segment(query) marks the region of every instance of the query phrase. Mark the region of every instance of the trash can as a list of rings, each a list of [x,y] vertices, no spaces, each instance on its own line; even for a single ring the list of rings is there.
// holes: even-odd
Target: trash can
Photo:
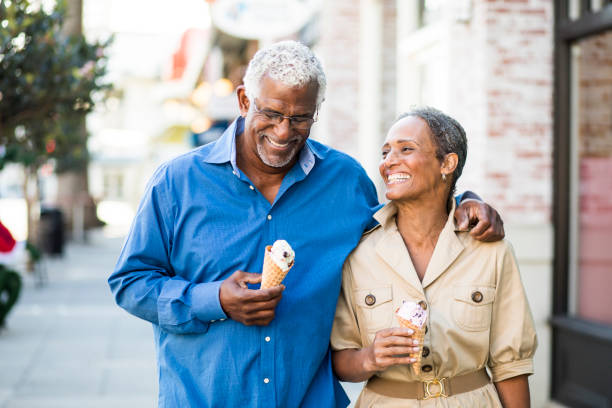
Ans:
[[[63,255],[64,239],[64,224],[62,211],[56,208],[43,208],[41,211],[39,226],[39,235],[40,239],[39,246],[43,252],[52,255]]]

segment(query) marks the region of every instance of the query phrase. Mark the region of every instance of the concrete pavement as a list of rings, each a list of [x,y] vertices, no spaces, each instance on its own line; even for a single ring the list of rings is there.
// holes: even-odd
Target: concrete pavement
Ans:
[[[68,244],[64,257],[46,260],[48,282],[38,289],[30,276],[25,276],[24,289],[16,307],[8,316],[7,326],[0,334],[0,408],[134,407],[156,407],[157,389],[154,348],[151,326],[119,309],[115,304],[107,285],[106,280],[115,262],[123,239],[109,234],[107,230],[91,232],[89,244]]]

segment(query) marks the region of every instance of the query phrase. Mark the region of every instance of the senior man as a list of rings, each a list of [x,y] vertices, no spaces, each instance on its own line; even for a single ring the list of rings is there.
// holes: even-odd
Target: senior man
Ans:
[[[161,166],[150,181],[116,267],[108,281],[119,305],[134,315],[153,323],[159,374],[159,407],[344,407],[349,402],[331,369],[329,338],[340,287],[342,263],[372,222],[372,213],[378,206],[376,190],[357,160],[307,138],[325,93],[326,79],[318,58],[305,46],[292,41],[277,43],[256,53],[237,92],[241,115],[216,142],[200,147]],[[282,285],[257,291],[265,246],[279,239],[286,239],[296,251],[295,265]],[[496,213],[483,203],[471,202],[460,207],[461,221],[466,227],[470,219],[481,218],[474,234],[483,239],[497,239],[504,233]]]

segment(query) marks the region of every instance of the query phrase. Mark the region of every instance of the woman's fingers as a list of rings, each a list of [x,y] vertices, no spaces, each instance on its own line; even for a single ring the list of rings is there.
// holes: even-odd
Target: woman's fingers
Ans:
[[[377,360],[378,366],[379,366],[379,370],[383,370],[391,366],[403,364],[411,364],[417,361],[415,360],[417,359],[410,357],[385,357],[387,358],[382,358],[379,360]]]
[[[392,346],[388,347],[381,348],[377,350],[377,356],[380,356],[381,358],[392,357],[403,356],[412,353],[416,353],[422,350],[418,347],[414,347],[410,346],[411,347],[401,346]]]

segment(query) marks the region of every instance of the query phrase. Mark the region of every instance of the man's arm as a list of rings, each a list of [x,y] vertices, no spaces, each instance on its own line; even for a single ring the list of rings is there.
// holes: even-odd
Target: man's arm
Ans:
[[[170,261],[170,253],[172,244],[173,214],[171,201],[168,193],[166,168],[162,167],[153,176],[142,199],[128,237],[123,247],[115,268],[108,281],[117,303],[129,313],[158,325],[163,329],[175,333],[188,333],[207,332],[210,322],[227,318],[220,304],[218,294],[222,282],[215,282],[195,284],[175,274]]]
[[[480,241],[489,242],[498,241],[504,238],[505,234],[502,220],[497,211],[492,207],[481,200],[479,196],[470,191],[467,191],[456,197],[458,204],[455,213],[455,220],[459,229],[463,231],[470,230],[470,235]]]
[[[117,303],[129,313],[158,325],[164,330],[174,333],[202,333],[207,331],[210,324],[228,318],[238,321],[246,325],[267,325],[274,317],[275,308],[281,298],[283,286],[260,290],[248,289],[247,283],[258,283],[261,279],[261,275],[239,271],[235,272],[225,280],[201,283],[195,283],[175,275],[173,266],[170,259],[174,225],[171,196],[167,185],[168,179],[165,174],[165,168],[161,168],[153,177],[140,204],[137,214],[114,271],[108,281]]]

